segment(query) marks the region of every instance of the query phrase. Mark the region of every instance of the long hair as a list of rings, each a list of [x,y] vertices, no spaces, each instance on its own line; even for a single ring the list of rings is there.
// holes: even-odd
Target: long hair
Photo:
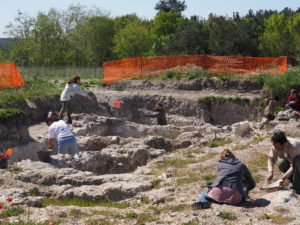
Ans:
[[[224,149],[220,154],[220,156],[221,160],[227,157],[235,158],[234,154],[228,149]]]
[[[69,83],[67,84],[76,83],[78,83],[76,82],[81,79],[80,78],[79,76],[75,76],[67,82]]]

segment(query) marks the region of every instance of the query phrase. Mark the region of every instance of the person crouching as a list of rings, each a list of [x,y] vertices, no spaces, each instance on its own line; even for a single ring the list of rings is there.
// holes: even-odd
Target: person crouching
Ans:
[[[48,147],[52,149],[56,140],[57,140],[58,154],[64,154],[62,155],[68,154],[72,156],[74,156],[77,152],[78,146],[77,148],[77,143],[76,138],[64,120],[59,120],[58,116],[54,113],[53,112],[49,112],[46,120],[46,124],[49,126],[48,135]]]

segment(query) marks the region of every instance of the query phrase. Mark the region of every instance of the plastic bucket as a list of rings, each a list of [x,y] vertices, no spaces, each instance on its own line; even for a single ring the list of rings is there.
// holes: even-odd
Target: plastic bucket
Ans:
[[[0,158],[0,169],[6,169],[8,166],[8,158]]]
[[[37,154],[40,161],[45,162],[50,162],[51,158],[50,156],[52,152],[52,150],[50,149],[42,149],[44,150],[40,150],[36,151]]]

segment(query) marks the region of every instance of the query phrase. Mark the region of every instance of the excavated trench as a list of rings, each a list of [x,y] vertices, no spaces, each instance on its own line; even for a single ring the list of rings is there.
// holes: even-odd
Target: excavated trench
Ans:
[[[199,138],[207,139],[219,133],[223,135],[230,133],[232,124],[246,120],[255,120],[260,112],[258,94],[256,89],[252,92],[240,94],[240,90],[219,91],[211,90],[205,90],[199,91],[199,80],[197,84],[191,83],[192,89],[188,90],[188,84],[181,83],[176,85],[177,89],[158,90],[161,84],[146,82],[129,86],[128,82],[124,85],[107,87],[91,90],[95,95],[92,101],[87,101],[84,97],[77,96],[73,101],[74,111],[72,129],[78,140],[79,148],[83,153],[81,159],[77,160],[53,154],[50,164],[37,162],[23,161],[19,166],[24,167],[24,172],[17,177],[20,181],[29,183],[40,184],[48,186],[57,185],[61,187],[67,185],[77,186],[76,190],[62,192],[54,191],[49,195],[63,198],[72,196],[79,197],[83,192],[95,200],[106,198],[112,200],[119,200],[133,196],[138,192],[151,189],[151,177],[135,176],[131,173],[140,167],[145,165],[154,159],[174,149],[186,148],[199,144]],[[11,162],[18,162],[25,159],[39,161],[35,151],[47,148],[47,126],[43,123],[28,125],[38,121],[41,121],[49,110],[56,110],[60,108],[58,96],[48,99],[40,99],[22,102],[11,106],[20,108],[23,112],[11,119],[0,124],[0,148],[14,147],[14,151],[11,157]],[[162,103],[167,113],[168,126],[157,126],[155,120],[144,115],[146,113],[150,113],[157,102]],[[106,187],[107,183],[113,186],[112,190],[104,188],[100,194],[81,190],[86,185],[98,185]],[[127,190],[121,188],[120,183],[128,183],[136,181],[140,181]],[[120,107],[113,107],[114,101],[121,101]],[[115,180],[105,177],[109,174],[115,174]],[[147,91],[139,89],[147,85]],[[32,171],[36,167],[45,169]],[[82,177],[83,181],[78,181],[78,176]],[[92,173],[96,177],[90,177]]]

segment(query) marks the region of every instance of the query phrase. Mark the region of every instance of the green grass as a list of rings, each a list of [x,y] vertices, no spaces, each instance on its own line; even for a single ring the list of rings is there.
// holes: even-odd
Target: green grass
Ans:
[[[217,139],[213,141],[208,143],[207,144],[208,147],[213,148],[226,145],[232,143],[232,140],[230,139]]]
[[[151,181],[152,186],[155,188],[155,187],[159,187],[160,183],[164,180],[160,179],[155,179]]]
[[[22,113],[22,111],[18,109],[14,108],[3,108],[5,109],[0,109],[0,122],[5,122],[6,120],[11,118],[21,113]]]
[[[204,77],[206,78],[209,77],[213,76],[207,71],[205,70],[190,70],[192,71],[188,71],[185,75],[186,78],[190,80],[193,79]]]
[[[17,216],[24,213],[25,211],[25,210],[19,207],[8,207],[10,208],[5,208],[1,211],[0,218],[1,219],[10,217],[15,216]]]
[[[115,224],[114,222],[110,222],[109,220],[104,219],[100,218],[102,219],[92,219],[85,221],[85,225],[115,225]]]
[[[129,207],[130,205],[125,203],[109,202],[98,202],[84,199],[76,198],[70,198],[61,200],[53,198],[46,198],[43,205],[46,206],[70,206],[89,207],[99,206],[106,207],[115,208],[119,208],[121,209]]]
[[[199,175],[200,174],[189,172],[187,172],[189,173],[185,176],[177,179],[176,182],[177,185],[182,185],[196,182],[200,180],[201,179]]]
[[[29,221],[24,222],[24,221],[15,222],[1,221],[1,225],[50,225],[48,224],[52,221],[39,222]],[[55,221],[55,225],[59,225],[60,223],[59,221]]]
[[[233,213],[226,211],[222,211],[220,212],[219,212],[218,216],[222,218],[223,219],[232,220],[236,220],[237,218],[234,213]]]
[[[55,95],[60,94],[63,88],[63,86],[62,85],[54,84],[53,82],[49,82],[41,80],[25,80],[25,87],[23,88],[8,88],[0,91],[0,107],[4,107],[8,104],[6,103],[22,101],[26,99],[33,99],[42,97],[46,97]]]
[[[195,163],[198,161],[194,159],[170,159],[168,160],[164,160],[163,162],[159,162],[157,166],[158,169],[169,168],[169,167],[182,168],[189,164]]]
[[[273,214],[271,214],[263,213],[261,217],[262,219],[269,220],[272,222],[270,223],[277,224],[287,224],[295,220],[297,218],[289,216],[284,216],[280,214],[279,215]]]

